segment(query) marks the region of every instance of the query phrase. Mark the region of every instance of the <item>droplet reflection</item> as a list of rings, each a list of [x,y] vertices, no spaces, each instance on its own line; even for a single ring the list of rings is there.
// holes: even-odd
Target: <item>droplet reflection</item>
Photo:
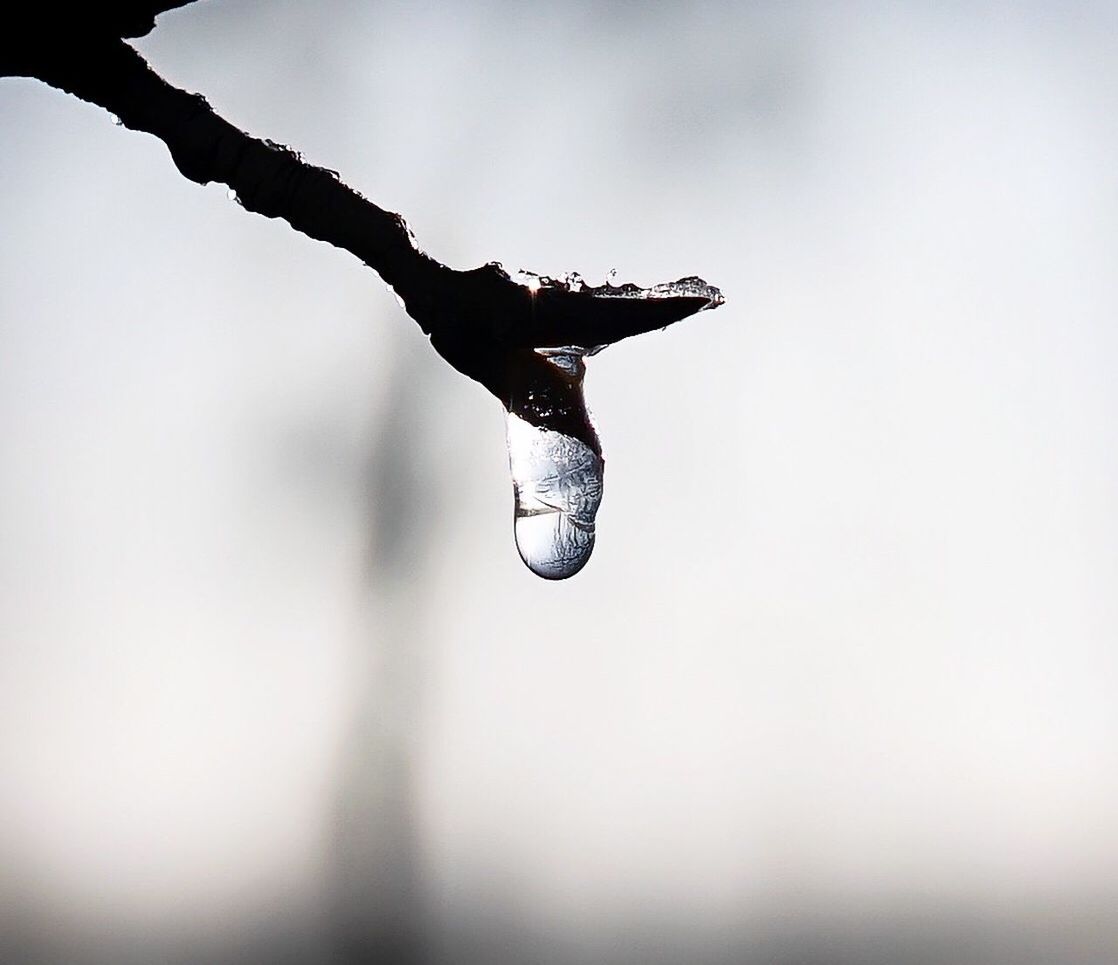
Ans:
[[[555,404],[555,392],[537,383],[526,389],[507,414],[507,439],[514,494],[514,534],[521,559],[537,575],[551,580],[566,579],[581,570],[591,555],[595,540],[595,518],[602,498],[604,463],[591,428],[588,440],[562,429],[574,423],[563,422]],[[556,381],[575,393],[581,409],[581,384],[584,367],[579,349],[542,352]]]

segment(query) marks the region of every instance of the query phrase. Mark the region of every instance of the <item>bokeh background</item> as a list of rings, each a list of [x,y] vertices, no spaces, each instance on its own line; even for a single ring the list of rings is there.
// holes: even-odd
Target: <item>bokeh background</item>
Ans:
[[[592,359],[587,384],[608,460],[596,556],[571,582],[540,582],[516,557],[500,405],[440,361],[376,276],[352,258],[181,178],[161,143],[33,80],[0,79],[0,958],[14,962],[409,962],[585,964],[1113,963],[1118,955],[1118,387],[1118,10],[1112,3],[509,3],[208,0],[165,15],[138,47],[173,84],[201,92],[238,127],[292,145],[410,223],[423,247],[444,262],[655,282],[698,273],[725,290],[726,306]]]

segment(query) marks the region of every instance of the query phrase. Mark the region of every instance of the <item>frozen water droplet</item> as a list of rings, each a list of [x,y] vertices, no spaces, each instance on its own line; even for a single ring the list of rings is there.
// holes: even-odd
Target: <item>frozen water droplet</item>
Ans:
[[[602,495],[603,463],[601,457],[582,441],[553,430],[540,428],[510,413],[507,425],[510,466],[515,488],[514,533],[520,557],[535,574],[548,579],[562,579],[576,574],[590,557],[595,542],[595,518]]]
[[[548,380],[525,389],[518,399],[514,399],[507,416],[507,439],[514,494],[514,533],[519,554],[526,565],[540,577],[556,580],[567,578],[581,570],[590,557],[595,541],[595,520],[603,492],[604,464],[582,403],[581,384],[585,369],[580,348],[546,351]],[[585,431],[573,428],[584,423]]]
[[[227,199],[234,202],[238,202],[239,201],[237,193],[234,188],[229,188],[226,193]]]
[[[110,114],[110,118],[112,122],[115,126],[123,126],[123,121],[119,116],[115,114]]]

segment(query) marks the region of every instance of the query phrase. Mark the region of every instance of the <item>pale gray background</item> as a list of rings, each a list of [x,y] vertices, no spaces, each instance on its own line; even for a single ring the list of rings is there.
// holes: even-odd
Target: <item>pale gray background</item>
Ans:
[[[139,47],[172,83],[201,92],[239,127],[290,144],[410,222],[423,248],[459,268],[485,263],[653,283],[697,272],[725,289],[727,306],[592,359],[587,386],[609,460],[597,551],[586,570],[564,585],[536,580],[515,555],[500,405],[439,360],[378,279],[355,260],[182,179],[156,139],[115,127],[106,113],[29,80],[0,80],[0,928],[12,961],[359,961],[385,927],[439,963],[1113,963],[1118,892],[1118,388],[1118,9],[1106,3],[257,3],[211,0],[165,16]]]

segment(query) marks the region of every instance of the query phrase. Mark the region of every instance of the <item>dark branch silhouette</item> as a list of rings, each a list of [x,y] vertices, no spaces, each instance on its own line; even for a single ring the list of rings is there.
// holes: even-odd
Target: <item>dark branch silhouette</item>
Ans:
[[[179,90],[159,77],[136,51],[120,38],[146,35],[158,14],[192,0],[118,1],[58,11],[52,3],[20,4],[27,16],[22,30],[9,30],[0,44],[0,74],[34,77],[115,114],[127,128],[152,134],[165,142],[180,173],[200,185],[216,181],[230,186],[245,209],[287,222],[302,233],[353,253],[391,285],[441,356],[457,370],[482,384],[508,408],[537,426],[575,436],[600,451],[582,400],[581,383],[563,379],[534,349],[574,345],[589,349],[667,326],[698,311],[721,304],[721,294],[701,283],[688,288],[641,291],[634,286],[584,288],[545,278],[531,287],[516,282],[497,263],[466,271],[448,268],[418,249],[403,218],[372,203],[341,182],[336,172],[309,164],[290,148],[245,134],[214,112],[203,96]],[[522,400],[548,398],[548,406],[530,405]]]

